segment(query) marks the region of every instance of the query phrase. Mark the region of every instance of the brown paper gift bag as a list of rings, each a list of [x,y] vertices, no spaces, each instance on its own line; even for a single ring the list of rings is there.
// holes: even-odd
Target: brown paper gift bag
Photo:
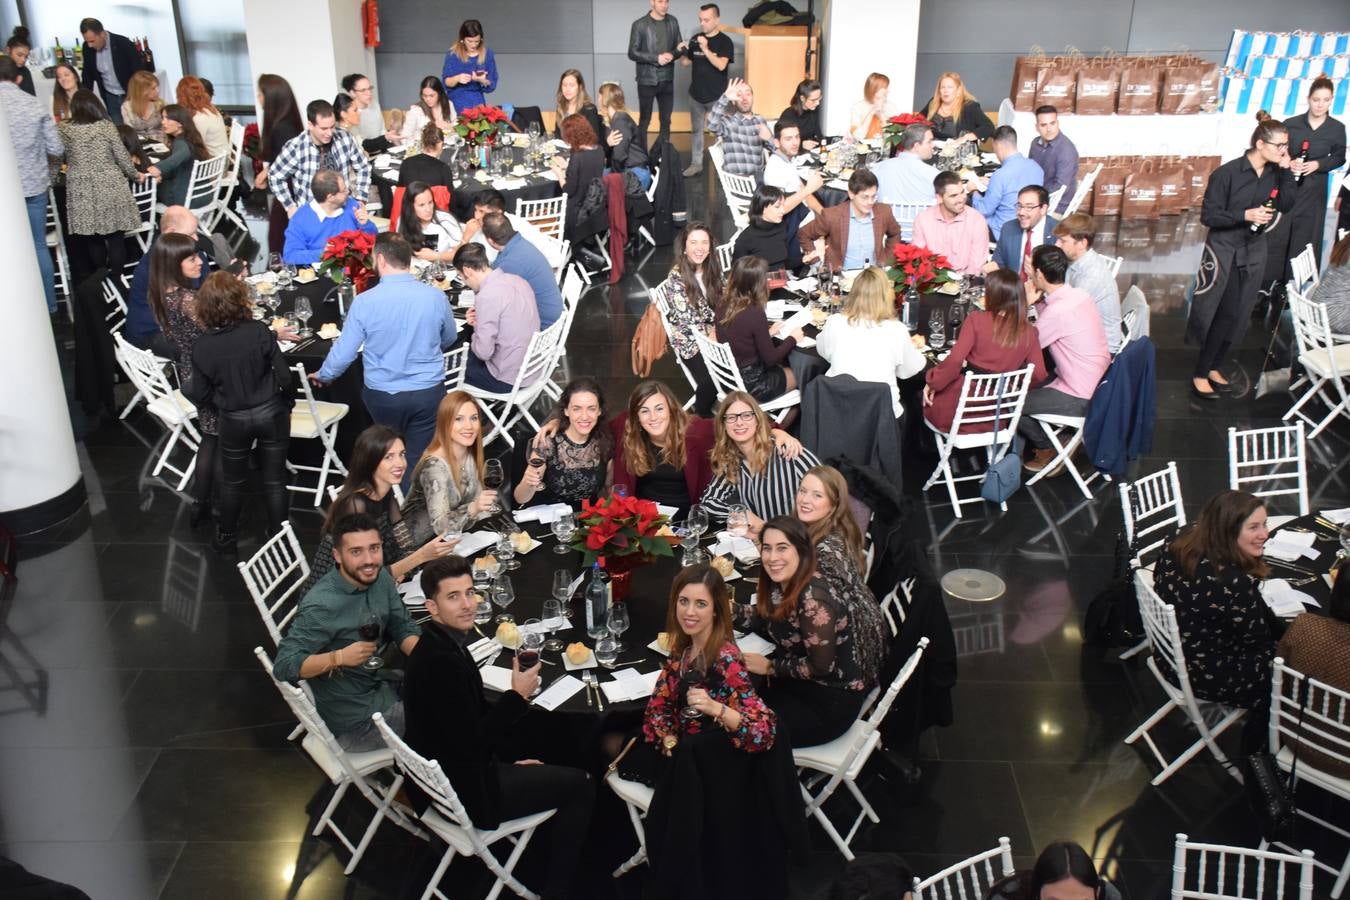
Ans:
[[[1041,48],[1033,46],[1027,56],[1016,57],[1009,95],[1017,112],[1031,112],[1035,109],[1040,70],[1048,65],[1047,58]]]
[[[1120,86],[1121,69],[1117,65],[1101,60],[1093,60],[1078,70],[1075,112],[1080,115],[1108,115],[1115,114]]]
[[[1075,110],[1076,87],[1079,63],[1068,57],[1056,57],[1048,67],[1040,70],[1034,106],[1038,108],[1045,105],[1054,106],[1059,114],[1073,114]]]
[[[1118,113],[1124,115],[1152,115],[1158,112],[1161,75],[1161,68],[1156,58],[1147,57],[1127,64],[1122,68],[1120,87],[1117,108]]]
[[[1159,192],[1158,211],[1160,215],[1169,216],[1181,213],[1189,207],[1190,195],[1190,171],[1188,165],[1175,158],[1166,158],[1158,163],[1156,170],[1159,180]]]
[[[1219,157],[1214,156],[1193,157],[1189,160],[1191,171],[1191,192],[1190,207],[1199,210],[1203,203],[1205,190],[1210,176],[1220,163]]]
[[[1113,162],[1104,166],[1093,187],[1093,216],[1115,216],[1121,213],[1125,181],[1130,173],[1130,167]]]
[[[1121,215],[1123,219],[1156,219],[1159,214],[1159,198],[1161,191],[1161,180],[1155,170],[1154,162],[1146,160],[1137,166],[1136,170],[1126,177],[1124,185],[1121,206]]]

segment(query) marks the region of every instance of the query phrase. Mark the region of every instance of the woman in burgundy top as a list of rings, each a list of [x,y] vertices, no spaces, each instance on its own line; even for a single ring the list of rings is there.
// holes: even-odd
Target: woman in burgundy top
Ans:
[[[794,330],[776,347],[773,338],[779,325],[769,326],[765,311],[768,295],[766,260],[757,256],[746,256],[734,261],[724,294],[724,306],[717,330],[719,339],[729,344],[747,390],[758,401],[769,401],[797,387],[794,374],[784,363],[802,335],[801,329]]]
[[[923,398],[925,419],[933,426],[944,431],[950,428],[956,412],[966,371],[983,374],[1012,372],[1023,368],[1030,362],[1034,367],[1032,387],[1046,381],[1047,374],[1036,328],[1028,321],[1025,293],[1014,272],[1002,268],[988,274],[985,281],[985,309],[971,314],[961,326],[957,342],[946,359],[927,372]],[[992,430],[992,421],[965,426],[962,430],[972,432]]]

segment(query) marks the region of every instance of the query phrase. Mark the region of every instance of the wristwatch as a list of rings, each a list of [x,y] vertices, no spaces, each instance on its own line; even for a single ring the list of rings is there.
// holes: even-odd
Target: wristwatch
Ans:
[[[673,734],[667,734],[662,740],[663,747],[667,750],[672,750],[678,745],[678,737]]]

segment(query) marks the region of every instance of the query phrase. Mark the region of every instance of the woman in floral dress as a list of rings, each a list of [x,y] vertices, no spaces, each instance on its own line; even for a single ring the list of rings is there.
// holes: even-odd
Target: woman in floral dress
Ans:
[[[694,336],[695,331],[707,334],[715,322],[717,309],[721,304],[723,276],[710,228],[701,222],[691,222],[676,238],[675,267],[662,285],[668,299],[668,320],[672,326],[672,349],[688,368],[696,381],[695,414],[702,417],[710,416],[716,400],[715,388],[700,354]]]

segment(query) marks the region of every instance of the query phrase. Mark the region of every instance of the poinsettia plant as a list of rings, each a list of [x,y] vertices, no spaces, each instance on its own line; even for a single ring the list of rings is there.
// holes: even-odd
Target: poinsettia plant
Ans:
[[[911,288],[921,292],[931,292],[945,284],[958,281],[958,277],[949,261],[945,256],[918,245],[898,242],[891,247],[895,263],[887,269],[887,274],[894,286],[898,298]]]
[[[359,230],[348,230],[335,235],[329,239],[319,261],[315,267],[317,274],[326,275],[335,282],[341,282],[345,279],[352,281],[358,291],[364,291],[375,276],[373,254],[375,235]]]
[[[605,557],[612,567],[616,559],[630,558],[633,562],[650,560],[653,556],[673,556],[673,542],[677,540],[667,527],[668,517],[660,513],[655,502],[634,497],[610,495],[593,503],[584,500],[578,520],[578,527],[571,542],[572,548],[584,554],[584,565],[589,566],[599,557]]]
[[[456,133],[470,146],[478,146],[485,143],[490,146],[496,143],[499,136],[510,130],[510,119],[502,108],[484,104],[461,111],[455,128]]]
[[[883,130],[883,139],[886,148],[891,152],[900,145],[904,131],[909,125],[916,124],[932,125],[921,113],[905,113],[889,118]]]

